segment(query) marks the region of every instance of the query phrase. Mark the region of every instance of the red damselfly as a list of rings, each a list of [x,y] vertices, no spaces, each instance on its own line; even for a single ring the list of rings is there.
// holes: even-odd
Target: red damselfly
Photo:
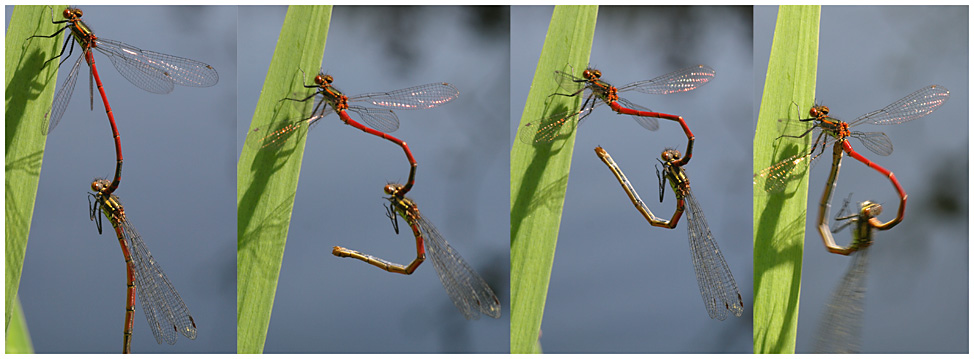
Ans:
[[[269,132],[261,128],[255,128],[247,142],[250,146],[260,148],[276,147],[280,146],[299,130],[313,126],[320,119],[331,113],[328,108],[337,113],[342,122],[369,134],[391,141],[402,148],[411,166],[409,177],[402,190],[402,194],[408,193],[414,183],[417,164],[406,142],[387,134],[395,131],[400,127],[397,115],[391,110],[427,109],[439,106],[457,98],[460,92],[453,86],[447,83],[431,83],[388,92],[373,92],[349,97],[332,85],[333,77],[320,72],[314,79],[314,84],[303,87],[316,89],[314,93],[303,98],[286,98],[285,100],[305,102],[315,97],[314,107],[309,117],[298,121],[286,121],[272,125]],[[380,108],[373,108],[351,105],[356,102],[365,102]],[[361,124],[348,115],[348,111],[355,113],[368,127]],[[256,133],[267,133],[262,136]],[[303,79],[305,71],[301,71]]]
[[[416,257],[408,266],[397,264],[363,253],[338,246],[333,248],[333,255],[340,257],[349,257],[361,260],[389,272],[410,275],[425,260],[428,253],[441,282],[455,305],[463,314],[466,319],[477,319],[482,313],[494,318],[499,318],[501,314],[501,303],[489,286],[447,242],[429,220],[419,212],[418,207],[414,201],[402,195],[404,185],[399,184],[390,184],[385,186],[384,190],[390,203],[386,213],[392,222],[396,233],[399,233],[397,215],[403,218],[410,227],[416,240]]]
[[[72,54],[75,41],[80,45],[84,53],[76,62],[64,83],[55,96],[55,100],[48,117],[48,132],[52,131],[59,122],[71,97],[82,59],[86,59],[93,69],[94,61],[90,54],[92,49],[97,50],[108,57],[117,69],[129,82],[146,91],[162,94],[171,92],[176,85],[199,87],[207,87],[215,85],[219,79],[217,71],[211,66],[201,62],[189,59],[142,49],[124,43],[95,36],[91,28],[81,19],[83,12],[76,8],[66,8],[62,14],[65,20],[56,21],[52,19],[53,24],[67,24],[52,35],[36,35],[31,37],[54,37],[67,29],[71,30],[72,36],[65,42],[60,53],[48,62],[63,56],[62,64]],[[62,55],[70,42],[71,47],[67,56]]]
[[[665,183],[668,179],[676,196],[677,204],[675,212],[669,220],[656,217],[641,199],[629,180],[607,152],[600,146],[595,148],[595,152],[615,176],[635,206],[651,225],[674,229],[683,213],[687,209],[688,223],[688,234],[692,258],[702,298],[710,318],[725,320],[728,311],[739,317],[743,314],[743,301],[733,276],[714,239],[701,209],[690,189],[689,181],[683,168],[686,158],[681,156],[678,150],[671,149],[663,150],[660,162],[663,166],[663,176],[657,168],[660,184],[660,200],[662,201]]]
[[[931,113],[949,99],[949,91],[942,86],[932,85],[923,88],[881,109],[867,113],[848,123],[829,116],[829,108],[821,105],[814,106],[809,110],[810,118],[800,119],[801,122],[812,122],[812,126],[799,135],[784,135],[780,137],[800,138],[816,131],[815,138],[811,151],[797,154],[778,162],[754,175],[754,184],[765,191],[774,193],[781,191],[799,170],[808,167],[808,163],[817,158],[833,142],[839,142],[849,155],[891,179],[905,202],[905,196],[892,173],[873,163],[854,150],[848,142],[849,137],[856,138],[867,148],[874,153],[883,156],[891,154],[893,150],[892,143],[883,132],[867,132],[851,131],[850,128],[866,123],[879,125],[898,124],[918,119]]]
[[[123,353],[129,353],[134,323],[134,314],[136,291],[150,328],[158,343],[176,344],[176,332],[190,339],[196,339],[196,324],[187,307],[147,248],[139,234],[128,219],[123,206],[116,195],[105,193],[111,181],[104,179],[97,179],[90,184],[94,193],[89,193],[90,219],[95,222],[100,234],[102,230],[102,213],[109,220],[117,236],[126,263],[127,281],[126,309],[125,322],[123,328]]]
[[[520,130],[519,137],[525,144],[546,143],[569,133],[589,115],[594,108],[604,103],[617,113],[630,115],[643,127],[652,131],[658,129],[657,117],[680,122],[685,131],[689,134],[688,128],[682,117],[664,113],[655,112],[619,97],[619,93],[634,90],[649,94],[669,94],[690,91],[709,82],[716,75],[712,68],[702,65],[697,65],[672,72],[649,80],[639,81],[617,88],[602,80],[601,71],[588,67],[579,78],[570,73],[555,71],[555,77],[561,88],[569,93],[556,93],[552,95],[573,97],[581,94],[587,89],[589,93],[579,110],[556,114],[545,119],[524,124]]]

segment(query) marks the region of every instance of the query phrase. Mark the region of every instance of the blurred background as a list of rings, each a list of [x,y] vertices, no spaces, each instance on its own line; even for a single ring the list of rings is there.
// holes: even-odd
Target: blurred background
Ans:
[[[192,313],[199,331],[195,341],[180,336],[174,346],[156,343],[141,308],[136,309],[132,347],[133,353],[208,352],[235,352],[235,205],[234,106],[237,90],[237,8],[229,6],[83,6],[83,19],[98,36],[146,49],[192,59],[212,65],[220,74],[219,84],[209,88],[176,87],[170,94],[158,95],[141,90],[122,77],[106,56],[95,50],[94,57],[120,132],[124,165],[118,195],[125,206],[127,216]],[[102,236],[89,219],[87,193],[94,177],[113,177],[115,166],[114,144],[100,97],[95,89],[94,110],[90,110],[87,65],[82,65],[73,97],[59,125],[48,136],[19,293],[36,353],[118,353],[121,349],[126,287],[124,262],[116,236],[106,219]],[[58,89],[82,50],[76,45],[73,56],[59,70]],[[7,26],[14,7],[6,6]],[[36,38],[31,41],[48,41],[52,39]],[[55,20],[63,19],[57,10]]]
[[[894,172],[909,197],[904,221],[891,230],[875,232],[869,260],[862,328],[862,352],[870,353],[936,352],[953,353],[968,351],[969,277],[968,237],[969,101],[968,11],[966,7],[884,6],[827,6],[822,8],[816,94],[817,101],[830,107],[830,115],[846,122],[885,106],[925,86],[939,84],[950,90],[950,99],[936,111],[919,120],[892,126],[864,125],[853,128],[860,131],[880,131],[888,134],[894,145],[894,153],[885,158],[869,151],[857,140],[850,141],[853,147],[867,158]],[[813,351],[815,337],[831,294],[847,271],[852,258],[827,253],[813,224],[817,221],[817,208],[830,168],[830,159],[820,159],[810,172],[809,201],[796,352],[805,353]],[[836,216],[844,198],[852,194],[852,206],[867,199],[884,205],[883,222],[894,217],[899,198],[885,177],[852,158],[844,159],[832,205],[832,216]],[[755,99],[761,99],[778,7],[759,6],[754,9],[754,45]],[[853,238],[847,230],[835,234],[836,241],[843,246]],[[756,123],[759,104],[755,103],[752,124]],[[812,104],[800,104],[804,112]]]
[[[603,72],[602,79],[618,87],[702,63],[716,70],[716,77],[706,85],[687,93],[658,96],[631,91],[620,95],[649,109],[683,116],[696,138],[692,160],[685,169],[715,238],[737,281],[745,306],[744,315],[720,321],[709,318],[701,298],[689,251],[686,214],[674,230],[653,227],[636,211],[616,179],[592,150],[600,144],[611,154],[655,214],[669,218],[676,206],[671,188],[667,188],[664,203],[657,203],[658,181],[653,168],[664,148],[686,149],[687,140],[679,125],[662,119],[658,131],[646,131],[629,116],[619,115],[604,105],[592,112],[578,129],[556,253],[539,341],[545,353],[676,353],[751,352],[752,303],[751,278],[751,189],[752,95],[745,90],[752,88],[752,7],[629,7],[601,6],[599,10],[590,64]],[[517,140],[516,133],[553,10],[550,6],[512,6],[511,81],[510,144]],[[588,64],[571,64],[579,74]]]
[[[397,263],[409,263],[415,256],[414,239],[406,226],[397,237],[383,211],[385,183],[405,181],[410,170],[399,146],[343,124],[335,114],[321,120],[308,134],[305,154],[264,353],[350,353],[509,352],[509,153],[506,144],[508,104],[497,102],[509,90],[509,7],[337,7],[333,10],[322,70],[335,78],[334,85],[349,96],[370,92],[387,91],[433,82],[449,82],[461,91],[458,99],[438,108],[420,111],[397,111],[401,128],[392,135],[407,142],[419,165],[415,185],[409,195],[443,236],[492,287],[502,304],[502,319],[486,317],[468,322],[448,298],[429,259],[410,276],[389,273],[360,261],[332,256],[331,249],[337,245],[360,251]],[[289,79],[265,79],[287,8],[239,6],[239,36],[248,43],[240,52],[241,78],[238,95],[237,150],[242,149],[263,82]],[[310,75],[319,69],[303,69]]]

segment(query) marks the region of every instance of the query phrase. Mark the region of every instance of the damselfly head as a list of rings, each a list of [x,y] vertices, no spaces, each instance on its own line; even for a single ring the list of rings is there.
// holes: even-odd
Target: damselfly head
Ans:
[[[813,106],[809,111],[810,116],[814,118],[817,118],[827,116],[829,112],[829,108],[827,106],[821,105],[816,105],[818,106]]]
[[[91,184],[91,189],[96,192],[101,192],[109,187],[111,183],[112,182],[106,179],[99,178],[94,180]]]
[[[315,83],[319,85],[320,86],[330,85],[333,81],[333,77],[330,75],[320,74],[315,77]]]
[[[64,9],[63,14],[62,14],[65,19],[69,19],[70,20],[79,18],[83,16],[83,13],[81,9],[75,8],[69,8],[71,7]]]
[[[599,79],[601,76],[601,71],[596,69],[588,68],[583,73],[583,77],[590,80]]]
[[[661,159],[665,162],[670,162],[678,159],[681,158],[681,154],[678,150],[674,149],[665,149],[661,154]]]
[[[384,191],[386,194],[393,195],[399,192],[403,187],[403,185],[399,184],[388,184],[384,187]]]
[[[869,201],[865,201],[861,203],[860,216],[864,218],[870,218],[878,216],[882,211],[882,207],[880,204]]]

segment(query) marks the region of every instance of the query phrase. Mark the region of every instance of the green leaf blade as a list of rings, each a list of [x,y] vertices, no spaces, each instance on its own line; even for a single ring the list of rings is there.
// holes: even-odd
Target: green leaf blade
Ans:
[[[23,308],[18,297],[14,302],[13,313],[10,324],[7,328],[6,335],[6,343],[5,354],[33,354],[34,350],[27,326],[26,320],[23,312]]]
[[[768,193],[758,186],[754,188],[754,308],[753,344],[755,353],[794,353],[797,328],[805,221],[807,214],[808,171],[798,172],[801,178],[788,184],[783,193]],[[798,119],[796,103],[806,111],[814,99],[817,65],[820,6],[780,6],[754,140],[754,174],[794,154],[810,151],[810,136],[800,139],[779,139],[781,132],[778,119]]]
[[[572,156],[574,137],[574,131],[563,139],[559,138],[548,144],[530,145],[515,141],[511,154],[511,353],[536,353],[541,351],[539,341],[540,329],[558,234]],[[581,99],[548,95],[558,92],[558,86],[552,79],[553,71],[583,70],[588,63],[598,10],[597,6],[555,6],[546,38],[522,116],[521,125],[558,113],[579,107]]]
[[[51,39],[34,39],[27,41],[30,36],[54,34],[60,26],[52,23],[52,16],[65,8],[65,6],[16,6],[12,13],[5,44],[5,86],[8,95],[5,102],[5,312],[5,329],[9,326],[19,286],[39,180],[46,140],[47,113],[52,106],[57,78],[58,65],[54,60],[45,67],[44,62],[58,54],[63,43],[63,33]]]
[[[238,188],[237,299],[237,353],[261,353],[265,342],[282,262],[289,224],[299,177],[305,142],[304,133],[299,133],[296,138],[279,148],[263,149],[247,146],[243,148],[238,163]],[[267,132],[253,129],[268,129],[275,123],[302,118],[307,115],[293,105],[279,101],[289,96],[309,80],[300,73],[315,75],[321,66],[331,15],[332,6],[291,6],[288,10],[251,124],[248,137],[264,136]]]

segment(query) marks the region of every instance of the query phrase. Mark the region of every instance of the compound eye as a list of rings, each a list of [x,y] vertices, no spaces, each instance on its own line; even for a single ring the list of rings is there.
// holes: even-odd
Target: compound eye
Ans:
[[[882,210],[882,206],[878,204],[872,204],[871,206],[867,208],[868,213],[870,217],[875,217],[881,214]]]
[[[810,115],[815,118],[827,115],[828,112],[826,107],[822,106],[815,106],[810,109],[809,112]]]
[[[673,161],[679,159],[681,157],[681,153],[678,150],[674,149],[668,149],[663,152],[660,158],[666,162],[668,162]]]

